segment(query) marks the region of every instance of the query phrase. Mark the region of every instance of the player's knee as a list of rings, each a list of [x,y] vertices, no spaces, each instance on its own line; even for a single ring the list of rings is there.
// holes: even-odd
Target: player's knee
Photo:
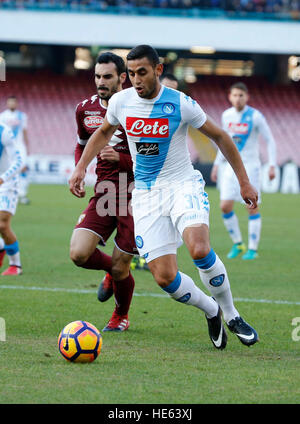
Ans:
[[[123,265],[125,264],[115,263],[117,264],[113,264],[111,270],[111,274],[114,281],[120,281],[126,278],[129,274],[129,267],[125,266]]]
[[[75,265],[80,266],[84,264],[88,259],[88,255],[87,255],[83,252],[75,248],[70,247],[70,258],[73,262]]]
[[[163,271],[159,271],[153,272],[153,276],[158,285],[162,288],[164,288],[170,285],[174,280],[176,276],[177,272],[173,272],[169,270],[165,270]]]
[[[8,230],[9,230],[10,226],[9,221],[4,219],[1,219],[0,222],[0,231],[1,235],[5,235]]]
[[[222,203],[221,201],[220,207],[223,214],[227,214],[231,212],[232,210],[232,206],[225,203]]]
[[[209,242],[205,241],[196,241],[198,242],[194,243],[192,247],[190,247],[190,254],[193,260],[200,259],[206,257],[209,253],[211,249]]]

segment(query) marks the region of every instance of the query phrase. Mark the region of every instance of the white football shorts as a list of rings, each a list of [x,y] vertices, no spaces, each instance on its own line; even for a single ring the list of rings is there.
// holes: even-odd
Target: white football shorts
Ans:
[[[209,225],[209,205],[208,196],[204,189],[205,183],[200,172],[196,171],[195,176],[188,180],[181,183],[172,183],[148,190],[134,189],[132,195],[132,206],[135,229],[135,237],[136,243],[140,256],[142,256],[149,262],[161,256],[168,254],[176,254],[178,248],[182,243],[182,236],[183,232],[186,227],[204,224]]]
[[[239,202],[245,204],[245,203],[241,196],[240,191],[240,186],[237,178],[231,166],[227,163],[223,168],[221,173],[219,177],[220,179],[219,183],[220,193],[220,200],[231,200]],[[261,168],[259,164],[244,163],[245,168],[251,184],[255,187],[258,193],[258,203],[261,202],[260,175]]]
[[[14,215],[16,211],[18,200],[18,190],[11,188],[13,189],[1,190],[0,191],[0,211],[5,211],[10,213]]]

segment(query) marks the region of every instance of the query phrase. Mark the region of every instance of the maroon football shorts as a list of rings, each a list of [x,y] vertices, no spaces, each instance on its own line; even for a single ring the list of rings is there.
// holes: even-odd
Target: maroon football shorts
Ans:
[[[117,232],[114,240],[117,247],[125,253],[132,254],[138,254],[135,242],[133,216],[129,213],[124,216],[120,216],[120,209],[118,204],[115,212],[111,212],[116,216],[111,216],[107,213],[104,217],[99,215],[99,202],[97,208],[97,202],[101,201],[101,196],[98,195],[91,198],[87,207],[80,216],[74,229],[86,229],[94,233],[100,237],[100,241],[99,244],[104,245],[116,228]],[[122,214],[125,214],[126,209],[123,208]]]

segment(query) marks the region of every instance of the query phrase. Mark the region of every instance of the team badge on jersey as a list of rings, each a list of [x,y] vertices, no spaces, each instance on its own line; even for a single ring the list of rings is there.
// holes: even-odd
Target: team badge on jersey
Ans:
[[[163,103],[162,110],[165,114],[170,115],[174,113],[175,111],[175,106],[171,103],[165,103],[164,105]]]

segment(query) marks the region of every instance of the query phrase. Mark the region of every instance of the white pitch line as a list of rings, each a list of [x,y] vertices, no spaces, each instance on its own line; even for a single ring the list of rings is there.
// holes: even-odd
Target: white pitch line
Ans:
[[[4,285],[0,284],[0,289],[26,290],[36,291],[57,292],[73,293],[82,294],[95,294],[97,290],[82,289],[60,288],[62,287],[56,288],[46,287],[26,286]],[[234,298],[234,301],[240,302],[253,303],[281,304],[294,305],[300,305],[300,301],[271,300],[267,299],[262,299],[240,298]],[[150,297],[165,298],[169,298],[169,295],[161,293],[136,293],[136,292],[132,295],[139,297]]]

